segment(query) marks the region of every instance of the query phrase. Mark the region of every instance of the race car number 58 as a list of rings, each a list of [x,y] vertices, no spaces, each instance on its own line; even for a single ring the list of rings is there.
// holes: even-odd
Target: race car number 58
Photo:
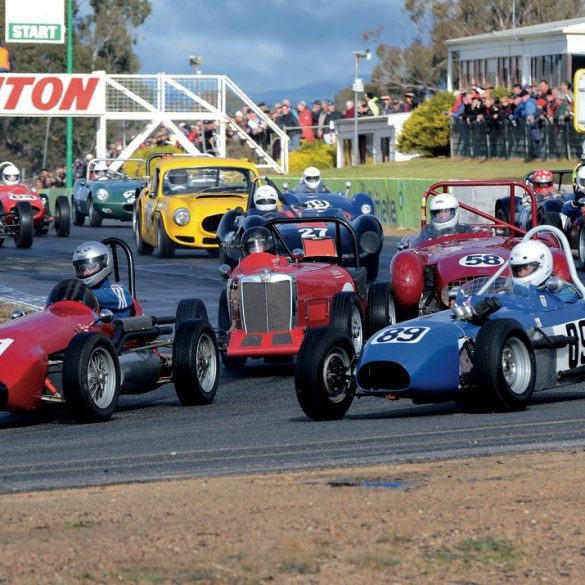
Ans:
[[[482,266],[501,266],[504,262],[504,258],[500,256],[491,254],[470,254],[463,257],[459,260],[459,264],[463,266],[471,266],[475,267]]]
[[[430,329],[427,327],[394,327],[385,330],[371,343],[375,344],[382,343],[418,343],[426,334]]]

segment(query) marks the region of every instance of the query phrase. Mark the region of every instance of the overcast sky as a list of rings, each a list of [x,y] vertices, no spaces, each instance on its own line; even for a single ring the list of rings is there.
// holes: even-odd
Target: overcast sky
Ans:
[[[365,46],[361,40],[363,32],[384,26],[382,41],[390,44],[405,45],[410,44],[413,29],[403,9],[403,0],[254,0],[151,0],[154,12],[139,30],[140,38],[136,49],[142,64],[141,73],[158,73],[185,74],[194,72],[189,63],[189,55],[201,55],[204,59],[202,73],[227,75],[247,93],[268,88],[296,88],[317,81],[336,81],[342,86],[351,84],[354,72],[353,50],[365,48],[375,49],[375,45]],[[367,79],[376,57],[370,61],[360,63],[360,76]]]

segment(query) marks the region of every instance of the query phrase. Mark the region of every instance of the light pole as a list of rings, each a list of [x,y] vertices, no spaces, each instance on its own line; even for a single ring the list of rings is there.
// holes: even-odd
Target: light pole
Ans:
[[[364,86],[363,81],[358,76],[358,68],[360,60],[364,59],[368,60],[371,59],[371,51],[368,49],[364,50],[352,51],[355,59],[355,69],[353,86],[352,88],[354,92],[354,129],[353,152],[353,166],[357,166],[359,162],[358,129],[358,124],[357,120],[358,116],[358,94],[364,91]]]
[[[193,67],[194,71],[195,74],[199,75],[201,74],[201,70],[200,66],[203,62],[203,57],[201,56],[196,56],[193,55],[189,56],[189,64]]]

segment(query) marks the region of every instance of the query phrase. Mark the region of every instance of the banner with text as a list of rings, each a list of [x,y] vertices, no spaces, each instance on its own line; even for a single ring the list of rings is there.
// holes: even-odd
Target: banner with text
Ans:
[[[5,41],[23,43],[64,43],[65,35],[65,0],[5,0]]]

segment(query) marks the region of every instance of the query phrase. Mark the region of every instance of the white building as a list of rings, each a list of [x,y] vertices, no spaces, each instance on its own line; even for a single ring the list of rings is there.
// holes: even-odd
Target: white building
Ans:
[[[484,87],[489,84],[502,87],[511,87],[516,83],[526,84],[537,83],[542,79],[547,80],[551,86],[559,86],[563,80],[572,82],[575,71],[585,67],[585,18],[577,18],[569,20],[565,20],[460,38],[446,41],[448,52],[448,69],[447,90],[468,88],[474,85]],[[454,72],[454,68],[458,68],[458,72]]]

